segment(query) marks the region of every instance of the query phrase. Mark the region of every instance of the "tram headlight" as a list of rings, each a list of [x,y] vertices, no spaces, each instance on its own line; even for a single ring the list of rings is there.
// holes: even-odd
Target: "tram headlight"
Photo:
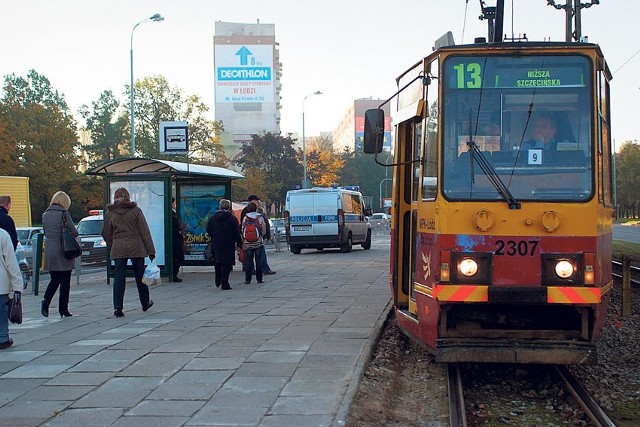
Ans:
[[[478,263],[474,259],[470,258],[465,258],[460,261],[458,265],[458,269],[463,276],[468,277],[473,277],[478,271]]]
[[[453,283],[457,283],[464,284],[468,283],[479,284],[489,284],[491,280],[492,257],[492,253],[470,252],[453,252],[451,255],[451,278]]]
[[[566,285],[579,286],[584,285],[585,276],[584,278],[585,263],[582,254],[576,253],[550,253],[541,255],[541,284],[544,286],[568,286]]]
[[[575,271],[575,267],[571,261],[564,259],[566,260],[561,260],[557,261],[555,265],[554,270],[557,276],[562,279],[568,279],[573,275]]]

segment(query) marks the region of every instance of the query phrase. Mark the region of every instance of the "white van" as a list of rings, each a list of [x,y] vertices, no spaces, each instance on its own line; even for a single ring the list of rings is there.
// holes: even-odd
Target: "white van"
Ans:
[[[293,254],[299,254],[303,248],[313,248],[320,250],[330,247],[339,247],[342,252],[350,252],[353,244],[361,244],[364,249],[368,250],[371,246],[371,227],[367,219],[370,209],[366,208],[363,197],[359,191],[342,188],[320,188],[316,187],[311,189],[291,190],[287,192],[285,209],[285,222],[286,234],[290,249]]]

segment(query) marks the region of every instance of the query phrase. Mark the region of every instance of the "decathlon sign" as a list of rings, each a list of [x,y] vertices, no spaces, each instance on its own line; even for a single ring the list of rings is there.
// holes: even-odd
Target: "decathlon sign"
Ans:
[[[220,103],[231,102],[236,103],[259,102],[273,102],[274,98],[273,65],[273,45],[215,45],[215,78],[216,102]]]

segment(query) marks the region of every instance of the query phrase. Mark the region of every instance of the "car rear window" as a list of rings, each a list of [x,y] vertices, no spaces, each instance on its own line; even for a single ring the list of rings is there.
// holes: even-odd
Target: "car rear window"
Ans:
[[[78,223],[77,230],[80,235],[100,235],[102,231],[103,224],[103,220],[82,220]]]

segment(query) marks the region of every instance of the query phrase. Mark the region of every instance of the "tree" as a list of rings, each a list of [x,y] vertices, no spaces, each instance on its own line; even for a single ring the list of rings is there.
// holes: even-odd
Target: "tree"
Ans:
[[[259,172],[264,175],[264,192],[260,193],[257,189],[249,190],[249,194],[256,194],[264,201],[276,204],[276,210],[280,211],[286,196],[286,192],[299,184],[302,176],[302,168],[293,146],[295,142],[290,135],[286,137],[268,132],[263,135],[253,135],[252,141],[243,143],[241,157],[237,163],[249,180]]]
[[[26,78],[13,75],[6,76],[4,80],[3,95],[0,104],[0,122],[4,124],[0,132],[0,150],[8,153],[9,167],[3,173],[16,176],[26,176],[30,178],[30,190],[33,219],[39,218],[48,205],[51,197],[57,190],[67,191],[70,182],[74,179],[78,165],[76,123],[68,109],[62,95],[52,88],[47,78],[31,70]]]
[[[329,137],[311,138],[310,149],[307,155],[307,173],[310,186],[328,187],[337,183],[340,171],[344,163],[344,161],[334,150],[331,138]]]
[[[92,167],[121,156],[120,155],[120,147],[125,147],[127,140],[127,129],[128,119],[126,114],[121,113],[118,115],[119,102],[110,90],[105,90],[100,96],[98,100],[92,102],[91,109],[85,105],[81,105],[80,112],[81,116],[85,119],[85,129],[90,131],[91,139],[91,144],[84,147],[89,155],[89,166]]]
[[[159,126],[161,121],[187,121],[189,125],[190,162],[224,167],[228,165],[228,160],[224,154],[224,150],[219,137],[223,129],[222,123],[206,119],[204,115],[209,109],[197,95],[185,96],[181,90],[176,87],[171,87],[166,79],[161,76],[152,76],[136,82],[134,86],[135,96],[135,107],[134,111],[136,151],[144,157],[175,160],[176,156],[160,155],[158,149]],[[129,86],[124,93],[129,94]]]
[[[636,141],[625,141],[615,155],[616,169],[616,192],[617,204],[625,210],[633,209],[633,206],[638,202],[639,198],[637,194],[640,186],[640,144]]]
[[[379,209],[380,205],[380,185],[385,178],[385,167],[379,165],[375,163],[373,155],[356,152],[346,148],[341,157],[345,161],[340,174],[340,178],[338,182],[339,186],[346,186],[359,185],[361,193],[365,196],[371,196],[374,201],[372,208]],[[388,176],[391,177],[391,170],[388,170]]]

